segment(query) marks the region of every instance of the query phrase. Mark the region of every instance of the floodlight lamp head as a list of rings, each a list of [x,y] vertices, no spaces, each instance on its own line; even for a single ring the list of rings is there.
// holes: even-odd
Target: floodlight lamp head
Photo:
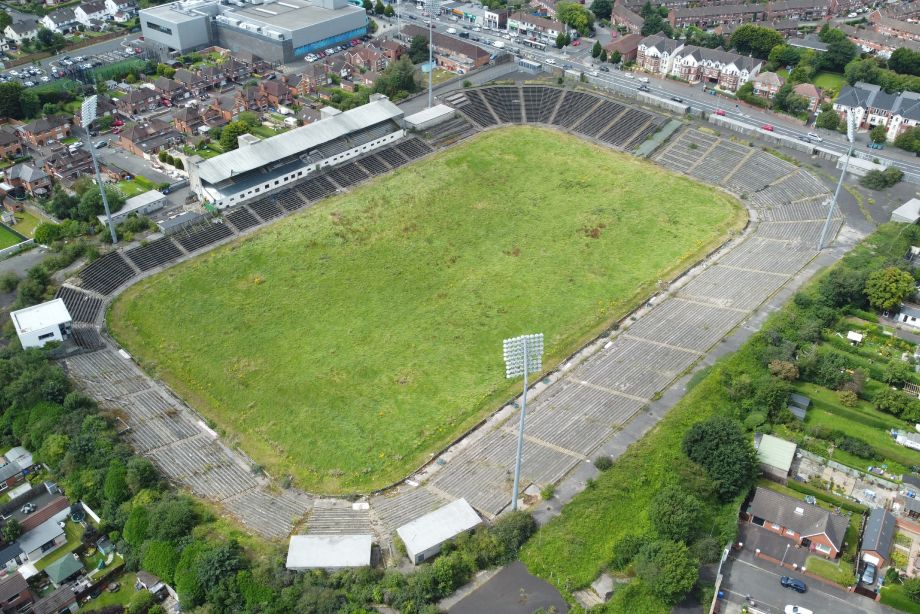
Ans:
[[[542,368],[543,340],[542,333],[521,336],[504,340],[503,345],[503,356],[506,367],[506,378],[515,378],[528,373],[540,372]]]
[[[88,128],[92,122],[96,119],[97,107],[97,95],[92,95],[84,100],[81,106],[81,117],[84,128]]]

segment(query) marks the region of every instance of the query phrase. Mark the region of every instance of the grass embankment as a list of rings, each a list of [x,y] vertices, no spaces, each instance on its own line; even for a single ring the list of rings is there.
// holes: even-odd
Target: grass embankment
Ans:
[[[491,411],[519,387],[503,378],[501,339],[537,330],[546,334],[545,364],[549,369],[634,307],[657,284],[687,267],[743,224],[745,213],[732,198],[645,162],[548,130],[520,127],[494,131],[276,224],[263,231],[135,285],[117,301],[109,318],[114,334],[137,358],[241,443],[244,450],[276,475],[293,474],[300,487],[325,492],[368,490],[398,480]]]

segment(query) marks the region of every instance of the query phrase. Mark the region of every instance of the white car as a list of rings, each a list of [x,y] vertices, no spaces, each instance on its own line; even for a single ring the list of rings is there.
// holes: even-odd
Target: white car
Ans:
[[[41,81],[46,83],[49,82],[50,82],[50,78],[47,76],[42,76],[41,79]]]
[[[800,606],[792,605],[786,605],[784,611],[785,614],[813,614],[812,610]]]
[[[597,71],[591,71],[590,74],[590,76],[595,77],[599,77],[599,72]]]
[[[823,140],[818,134],[813,132],[809,132],[807,135],[811,140],[819,142],[823,141]]]
[[[634,75],[631,73],[627,73],[629,72],[623,74],[626,78],[630,78],[630,79],[634,78]]]
[[[556,60],[553,58],[548,58],[545,60],[546,64],[553,65],[557,64],[556,63]]]

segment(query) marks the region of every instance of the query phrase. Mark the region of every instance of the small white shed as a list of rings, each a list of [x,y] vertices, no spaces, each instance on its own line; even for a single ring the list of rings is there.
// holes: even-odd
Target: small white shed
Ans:
[[[324,569],[337,569],[369,566],[371,561],[372,535],[294,535],[290,540],[286,564],[287,568],[293,570]]]
[[[156,190],[151,190],[133,197],[126,200],[121,210],[112,213],[112,219],[115,224],[119,224],[123,222],[132,214],[139,216],[143,216],[161,209],[167,204],[167,197],[163,193]],[[105,215],[99,215],[98,219],[101,224],[106,224],[106,219]]]
[[[414,564],[418,564],[436,555],[440,550],[443,543],[464,532],[471,530],[482,522],[479,516],[465,499],[458,499],[397,529],[397,533],[405,545],[409,558]]]
[[[899,222],[913,224],[917,223],[920,218],[920,199],[913,198],[894,210],[891,214],[890,221],[895,222]]]
[[[15,311],[10,314],[17,334],[24,349],[41,347],[50,342],[56,341],[61,342],[70,336],[72,329],[72,318],[63,300],[58,298],[50,301]]]

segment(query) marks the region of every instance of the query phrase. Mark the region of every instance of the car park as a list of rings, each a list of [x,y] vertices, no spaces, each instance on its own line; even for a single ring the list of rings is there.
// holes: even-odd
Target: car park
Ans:
[[[798,579],[786,576],[780,576],[780,582],[783,587],[801,593],[805,593],[807,590],[807,585],[802,581]]]

